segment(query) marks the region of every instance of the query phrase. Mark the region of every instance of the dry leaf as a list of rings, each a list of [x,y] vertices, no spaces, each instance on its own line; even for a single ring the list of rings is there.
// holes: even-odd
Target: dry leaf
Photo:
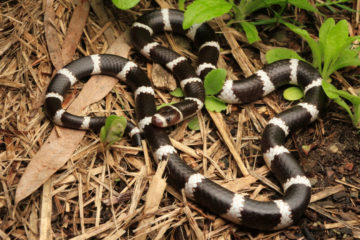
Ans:
[[[53,8],[53,0],[46,0],[46,4],[44,16],[44,26],[46,39],[49,55],[53,64],[57,70],[61,69],[64,65],[63,58],[62,60],[61,46],[59,41],[57,37],[57,31],[55,27],[54,28],[55,16],[55,12]]]
[[[76,7],[72,16],[69,25],[62,48],[62,57],[65,65],[66,64],[72,61],[72,57],[75,53],[77,46],[79,42],[85,26],[89,11],[89,5],[88,1],[78,1],[80,2]]]

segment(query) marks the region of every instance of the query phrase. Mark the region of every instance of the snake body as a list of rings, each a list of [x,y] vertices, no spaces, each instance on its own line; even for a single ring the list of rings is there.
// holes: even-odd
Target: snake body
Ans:
[[[174,124],[185,118],[193,115],[203,107],[204,91],[201,79],[210,71],[215,68],[219,53],[219,45],[216,41],[214,32],[208,24],[195,25],[188,30],[182,30],[183,13],[176,10],[160,9],[141,16],[132,26],[130,34],[135,48],[148,58],[165,66],[178,79],[185,94],[185,100],[177,104],[165,107],[156,112],[154,101],[154,91],[144,72],[136,64],[118,56],[110,55],[93,55],[76,60],[59,71],[50,83],[45,100],[45,110],[54,123],[65,127],[97,130],[105,123],[103,118],[80,117],[68,114],[61,106],[66,90],[79,79],[89,75],[102,74],[113,76],[125,81],[134,92],[139,131],[143,133],[157,161],[168,160],[166,172],[169,183],[179,189],[184,189],[186,196],[211,211],[233,222],[252,228],[264,230],[271,230],[284,228],[292,224],[302,216],[310,200],[311,185],[300,165],[284,145],[286,137],[290,132],[304,127],[315,120],[323,108],[325,99],[321,84],[321,76],[310,64],[294,59],[279,61],[268,65],[250,77],[239,81],[227,80],[218,97],[229,103],[240,103],[252,101],[262,97],[279,87],[288,83],[297,84],[304,89],[305,97],[302,102],[272,118],[266,126],[262,136],[262,148],[265,162],[283,186],[284,192],[282,199],[265,202],[255,201],[241,194],[234,193],[216,184],[191,168],[180,158],[176,150],[172,145],[167,134],[161,127]],[[186,35],[199,47],[199,58],[196,71],[185,58],[153,41],[153,34],[163,31],[169,31]],[[138,136],[136,128],[129,126],[131,136]]]

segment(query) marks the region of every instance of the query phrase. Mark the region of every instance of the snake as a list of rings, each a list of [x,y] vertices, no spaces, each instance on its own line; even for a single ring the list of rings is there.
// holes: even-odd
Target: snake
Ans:
[[[180,190],[184,190],[186,197],[194,201],[204,208],[234,223],[247,227],[260,230],[275,230],[285,228],[299,221],[309,204],[311,193],[311,184],[297,160],[284,145],[286,138],[290,133],[302,128],[316,120],[324,109],[325,97],[322,87],[322,79],[318,71],[307,62],[296,59],[287,59],[274,62],[255,72],[252,76],[239,80],[226,80],[217,97],[228,103],[237,104],[249,102],[259,99],[280,87],[289,84],[299,85],[304,90],[304,97],[301,102],[276,115],[269,120],[262,134],[261,146],[264,161],[283,188],[283,195],[280,199],[267,201],[256,201],[241,193],[233,192],[219,185],[194,170],[183,161],[172,144],[164,127],[171,126],[195,114],[203,108],[205,95],[203,84],[204,77],[216,67],[220,52],[220,47],[214,31],[207,23],[195,24],[185,31],[182,26],[184,15],[182,11],[171,9],[159,9],[143,14],[133,23],[130,29],[131,41],[137,51],[150,60],[162,65],[171,72],[179,82],[185,96],[184,100],[157,110],[155,104],[155,92],[145,72],[135,63],[119,56],[107,54],[97,54],[83,57],[73,61],[57,72],[51,81],[46,92],[44,108],[48,116],[55,124],[65,127],[79,129],[90,129],[98,131],[105,121],[104,117],[77,116],[69,113],[62,107],[65,95],[69,88],[79,80],[91,75],[103,74],[115,77],[129,85],[134,94],[137,125],[129,124],[126,129],[135,144],[139,143],[140,133],[144,136],[156,161],[167,161],[166,174],[168,183]],[[170,32],[188,37],[198,49],[198,59],[196,67],[186,58],[154,41],[154,35],[163,32]]]

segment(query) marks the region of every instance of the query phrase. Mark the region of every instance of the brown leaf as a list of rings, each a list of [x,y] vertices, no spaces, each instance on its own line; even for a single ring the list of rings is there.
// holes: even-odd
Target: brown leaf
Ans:
[[[158,89],[166,90],[171,91],[175,90],[177,86],[176,81],[172,74],[171,74],[167,71],[159,64],[155,63],[152,67],[151,76],[153,85]]]
[[[62,60],[61,46],[59,41],[57,37],[57,31],[54,25],[55,23],[55,12],[53,8],[53,0],[46,0],[46,3],[44,17],[44,23],[45,35],[48,49],[50,58],[53,64],[57,70],[61,69],[64,65],[63,58]]]
[[[79,1],[79,3],[74,10],[73,14],[71,18],[65,38],[62,48],[62,56],[64,63],[65,64],[66,64],[72,61],[72,57],[75,53],[77,46],[79,42],[85,26],[89,11],[89,5],[88,1]]]

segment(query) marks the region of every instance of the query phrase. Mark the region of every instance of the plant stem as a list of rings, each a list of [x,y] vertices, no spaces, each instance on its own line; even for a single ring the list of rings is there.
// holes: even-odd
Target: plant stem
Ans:
[[[349,2],[352,0],[348,1],[350,0],[337,0],[339,1],[335,1],[323,3],[319,3],[315,4],[317,7],[326,6],[335,5],[340,3]]]
[[[239,4],[239,6],[232,2],[233,6],[233,8],[235,15],[235,19],[233,20],[238,21],[244,20],[246,16],[243,9],[245,9],[240,5],[242,5],[241,3],[244,1],[240,1],[242,2]]]

